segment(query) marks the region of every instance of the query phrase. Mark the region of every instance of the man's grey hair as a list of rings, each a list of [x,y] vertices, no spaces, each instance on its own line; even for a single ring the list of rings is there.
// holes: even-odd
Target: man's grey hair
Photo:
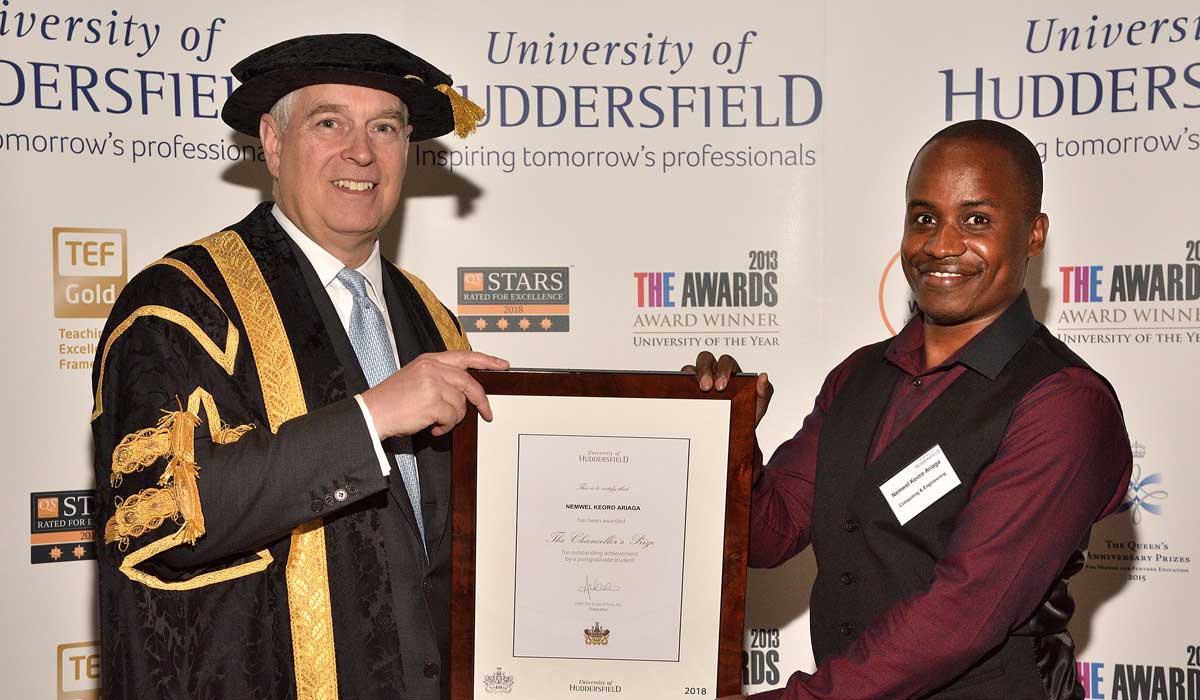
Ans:
[[[278,130],[281,134],[286,130],[291,114],[292,107],[297,94],[301,87],[286,94],[282,97],[270,108],[269,113],[275,122]],[[407,106],[403,100],[399,100],[400,110],[402,117],[402,126],[407,125],[409,120],[409,114]]]
[[[278,130],[281,133],[286,130],[289,119],[292,106],[299,89],[288,92],[282,97],[270,108],[269,113],[275,122]]]

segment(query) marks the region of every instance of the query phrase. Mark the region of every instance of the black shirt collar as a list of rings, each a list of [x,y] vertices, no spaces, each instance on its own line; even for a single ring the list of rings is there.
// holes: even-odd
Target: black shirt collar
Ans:
[[[948,360],[949,364],[960,363],[993,381],[1041,325],[1033,315],[1027,292],[1023,290],[1010,306],[992,323],[977,335],[961,350]],[[920,352],[923,345],[923,336],[920,326],[924,320],[918,316],[912,319],[909,324],[888,346],[884,358],[896,364],[898,356],[905,353]]]
[[[993,381],[1038,329],[1039,324],[1033,315],[1027,292],[1023,290],[1020,295],[1000,317],[979,333],[960,358],[960,362]]]

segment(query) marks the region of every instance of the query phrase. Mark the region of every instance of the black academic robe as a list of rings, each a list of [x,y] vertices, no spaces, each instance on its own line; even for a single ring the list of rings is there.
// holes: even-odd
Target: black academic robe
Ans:
[[[100,627],[105,698],[445,698],[450,596],[449,440],[424,433],[413,437],[421,474],[426,540],[423,548],[401,479],[383,477],[367,426],[354,395],[367,388],[345,333],[311,266],[275,221],[268,202],[226,231],[173,251],[132,279],[119,298],[102,335],[93,374],[95,462],[98,496]],[[468,347],[456,321],[420,281],[385,262],[385,295],[402,363],[422,352]]]

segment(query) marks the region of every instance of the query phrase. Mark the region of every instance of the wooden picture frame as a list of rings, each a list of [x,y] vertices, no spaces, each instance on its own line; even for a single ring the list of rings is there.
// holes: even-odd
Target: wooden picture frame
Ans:
[[[492,400],[499,422],[502,397],[543,397],[552,405],[573,406],[569,397],[603,397],[607,399],[643,399],[728,402],[728,425],[693,426],[696,431],[728,431],[725,480],[724,527],[720,558],[721,568],[719,623],[710,627],[719,631],[715,688],[681,688],[678,695],[720,696],[741,694],[750,492],[755,420],[755,376],[743,374],[732,377],[725,391],[701,391],[693,375],[679,372],[633,372],[550,370],[512,370],[500,372],[472,371]],[[468,415],[453,432],[452,513],[452,589],[450,691],[451,700],[468,700],[476,697],[476,577],[479,493],[479,443],[480,419],[476,410],[468,404]],[[511,692],[513,680],[498,668],[487,691],[506,694],[508,698],[561,698],[564,694],[555,690]],[[628,700],[643,697],[629,687],[622,696]],[[689,547],[717,547],[716,543],[690,542]],[[492,690],[507,682],[508,689]],[[645,404],[628,403],[629,408]]]

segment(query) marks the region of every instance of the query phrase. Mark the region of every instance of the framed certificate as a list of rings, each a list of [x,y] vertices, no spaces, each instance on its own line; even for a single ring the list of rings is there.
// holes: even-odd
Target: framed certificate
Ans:
[[[755,399],[753,375],[738,375],[724,392],[700,392],[693,375],[680,373],[515,370],[473,373],[489,394],[495,421],[483,423],[473,409],[453,433],[451,700],[504,696],[525,699],[619,696],[624,700],[714,697],[740,693],[749,499]]]

